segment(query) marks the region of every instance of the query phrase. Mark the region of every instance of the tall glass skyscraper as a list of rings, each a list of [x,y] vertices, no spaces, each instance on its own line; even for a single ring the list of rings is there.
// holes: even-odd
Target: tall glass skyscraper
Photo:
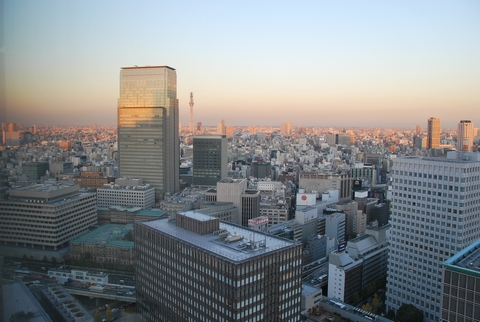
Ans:
[[[179,112],[177,96],[176,70],[167,66],[150,66],[138,67],[122,67],[120,74],[120,97],[118,101],[118,135],[119,177],[143,178],[144,183],[155,186],[155,197],[157,201],[163,199],[164,193],[173,193],[179,191],[179,135],[178,131],[179,117]]]
[[[461,159],[457,159],[457,153],[453,151],[448,153],[447,158],[408,157],[395,159],[393,166],[393,191],[391,223],[391,246],[389,255],[386,302],[387,310],[393,309],[396,313],[402,304],[412,304],[424,312],[424,321],[440,321],[443,279],[443,262],[476,240],[480,237],[480,153],[461,154]]]

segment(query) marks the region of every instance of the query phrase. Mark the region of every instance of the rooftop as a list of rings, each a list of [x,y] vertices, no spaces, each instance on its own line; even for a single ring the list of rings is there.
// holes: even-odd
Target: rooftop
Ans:
[[[71,243],[85,244],[89,244],[120,247],[123,248],[134,248],[134,242],[125,240],[123,239],[131,232],[133,232],[133,225],[129,224],[127,225],[123,225],[107,224],[87,233],[72,240]]]
[[[479,239],[443,263],[443,264],[447,269],[456,271],[473,276],[480,277],[480,239]]]
[[[129,67],[121,67],[121,69],[146,69],[163,68],[167,68],[172,70],[176,70],[174,68],[167,66],[133,66]]]
[[[270,253],[283,248],[290,247],[298,245],[298,242],[288,240],[268,235],[243,227],[224,222],[220,222],[219,227],[219,231],[202,235],[193,232],[177,226],[174,222],[169,222],[167,218],[140,223],[139,224],[147,226],[181,241],[203,249],[232,261],[241,261]],[[187,212],[182,215],[193,216],[198,220],[209,220],[216,219],[206,215],[198,213]]]

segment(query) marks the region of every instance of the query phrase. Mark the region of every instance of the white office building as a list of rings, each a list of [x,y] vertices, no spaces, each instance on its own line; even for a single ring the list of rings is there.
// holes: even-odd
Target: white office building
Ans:
[[[388,266],[386,310],[393,309],[396,313],[402,304],[412,304],[423,311],[425,321],[440,321],[443,282],[442,263],[480,237],[480,154],[472,153],[461,154],[462,158],[457,159],[457,152],[448,152],[447,158],[409,157],[395,159],[393,166],[393,191],[391,225],[391,245]]]
[[[142,209],[151,209],[155,204],[155,187],[143,183],[142,179],[118,178],[120,179],[116,179],[115,183],[106,184],[101,188],[97,188],[97,206],[100,207],[121,206],[134,207],[138,207]]]

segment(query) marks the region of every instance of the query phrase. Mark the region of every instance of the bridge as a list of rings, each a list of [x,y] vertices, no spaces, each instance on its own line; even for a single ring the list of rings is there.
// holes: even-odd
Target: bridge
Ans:
[[[106,293],[89,291],[88,289],[80,289],[72,287],[64,286],[64,287],[70,294],[75,295],[79,295],[88,297],[93,298],[100,298],[119,301],[127,302],[131,303],[132,302],[136,302],[136,296],[134,295],[118,295],[114,290],[105,292]]]

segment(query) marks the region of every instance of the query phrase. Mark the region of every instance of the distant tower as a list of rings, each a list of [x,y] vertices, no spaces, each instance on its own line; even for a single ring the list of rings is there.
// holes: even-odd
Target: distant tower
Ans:
[[[416,134],[418,137],[421,133],[421,129],[420,125],[417,125],[416,128]]]
[[[473,137],[474,127],[473,123],[469,120],[461,120],[459,124],[458,123],[457,142],[457,151],[466,152],[470,152],[472,151],[473,141]]]
[[[194,104],[193,97],[193,92],[191,92],[190,95],[190,100],[189,104],[190,108],[190,115],[189,128],[191,132],[195,131],[194,125],[193,114],[193,108]]]
[[[432,117],[428,119],[427,134],[427,149],[432,149],[441,147],[440,146],[440,134],[441,130],[440,119]]]

